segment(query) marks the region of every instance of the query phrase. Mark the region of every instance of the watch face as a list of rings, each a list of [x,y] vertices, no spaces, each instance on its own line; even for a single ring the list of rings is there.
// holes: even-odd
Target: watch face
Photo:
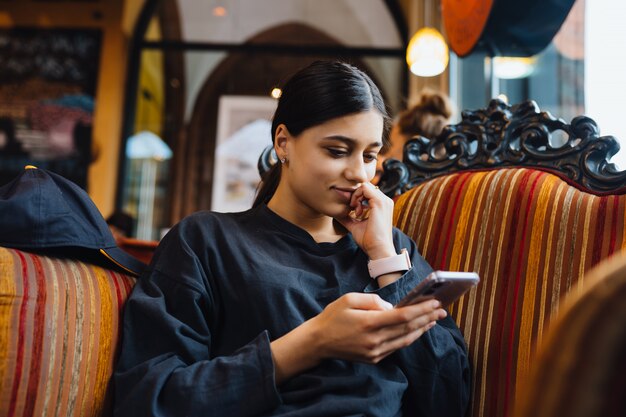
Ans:
[[[459,56],[465,56],[470,53],[477,43],[485,27],[493,5],[494,0],[442,0],[442,13],[447,36],[451,49]]]

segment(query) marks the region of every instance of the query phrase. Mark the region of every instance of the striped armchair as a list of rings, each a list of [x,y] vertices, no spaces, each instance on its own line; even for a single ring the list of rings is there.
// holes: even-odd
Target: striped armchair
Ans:
[[[132,277],[80,261],[56,258],[0,247],[0,417],[62,416],[66,417],[79,416],[90,417],[110,415],[112,411],[109,384],[119,344],[119,329],[121,309],[135,281]]]
[[[537,344],[541,343],[547,325],[558,311],[561,297],[581,282],[586,271],[611,254],[626,248],[626,172],[620,172],[606,161],[620,149],[613,137],[599,137],[596,124],[588,117],[577,117],[569,124],[539,110],[533,101],[512,106],[494,99],[486,109],[463,113],[463,120],[457,125],[449,126],[435,140],[419,137],[407,142],[403,161],[386,161],[380,188],[389,195],[396,196],[395,224],[413,238],[424,256],[435,269],[479,272],[482,283],[449,308],[467,340],[473,369],[473,386],[470,415],[476,417],[506,417],[511,415],[521,382],[528,377]]]

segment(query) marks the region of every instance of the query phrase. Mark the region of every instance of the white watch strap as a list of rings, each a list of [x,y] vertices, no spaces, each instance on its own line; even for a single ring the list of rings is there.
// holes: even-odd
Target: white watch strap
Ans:
[[[368,263],[368,268],[370,276],[374,279],[382,275],[394,272],[407,271],[412,267],[409,255],[407,249],[402,249],[400,254],[376,260],[370,260]]]

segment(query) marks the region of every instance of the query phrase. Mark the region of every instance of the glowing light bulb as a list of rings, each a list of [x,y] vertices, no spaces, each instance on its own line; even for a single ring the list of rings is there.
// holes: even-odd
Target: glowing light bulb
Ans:
[[[449,61],[449,49],[441,33],[435,28],[426,27],[417,31],[413,36],[408,44],[406,56],[407,63],[412,73],[419,76],[428,77],[441,74],[447,66]]]
[[[274,99],[278,99],[280,98],[282,94],[282,90],[279,88],[273,88],[270,94]]]

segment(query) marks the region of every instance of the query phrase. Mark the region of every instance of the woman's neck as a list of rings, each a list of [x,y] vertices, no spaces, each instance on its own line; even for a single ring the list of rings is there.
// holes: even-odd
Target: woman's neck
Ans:
[[[317,243],[328,242],[335,242],[343,237],[346,233],[345,229],[330,217],[315,211],[300,202],[296,202],[291,198],[286,198],[277,191],[267,204],[272,211],[284,219],[308,232]]]

